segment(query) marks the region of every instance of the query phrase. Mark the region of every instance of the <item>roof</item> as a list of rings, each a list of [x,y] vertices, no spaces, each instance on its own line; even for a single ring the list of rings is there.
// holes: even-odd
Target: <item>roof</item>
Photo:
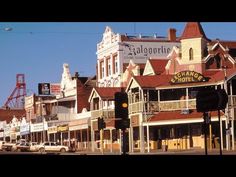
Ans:
[[[224,47],[232,48],[236,48],[236,41],[232,41],[222,40],[211,40],[213,41],[209,42],[209,45],[213,45],[217,43],[219,43]]]
[[[188,119],[199,118],[203,116],[203,113],[199,112],[196,111],[198,110],[193,110],[188,114],[181,114],[181,111],[172,111],[160,112],[157,114],[153,116],[149,119],[149,122],[153,122],[167,120],[171,120],[184,119]],[[218,116],[218,112],[216,111],[212,111],[211,113],[211,117],[213,117]],[[222,115],[223,115],[222,111],[221,114]]]
[[[153,36],[141,36],[141,39],[140,36],[133,36],[123,35],[122,33],[121,37],[121,41],[127,41],[142,42],[173,42],[173,41],[169,40],[167,37],[163,37],[159,36],[161,37],[155,36],[157,37]],[[174,41],[175,42],[179,42],[179,38],[177,37],[176,36],[176,41]]]
[[[135,63],[135,65],[138,65],[141,71],[144,70],[146,63]],[[123,63],[123,71],[124,73],[129,65],[129,63]],[[141,72],[140,74],[142,74]]]
[[[174,75],[156,75],[148,76],[150,75],[144,76],[134,76],[134,78],[142,88],[168,87],[172,88],[177,87],[183,86],[184,87],[188,87],[202,85],[202,84],[204,85],[215,84],[213,83],[224,81],[224,71],[222,70],[217,70],[219,71],[213,70],[215,71],[207,71],[203,73],[203,77],[204,76],[210,79],[206,82],[185,83],[181,84],[171,84],[170,81]],[[226,74],[227,78],[231,78],[232,76],[236,75],[236,68],[231,68],[233,69],[227,69]]]
[[[25,116],[26,114],[25,110],[23,109],[0,109],[0,121],[6,121],[8,123],[12,120],[14,115],[16,116],[14,117],[20,118]]]
[[[165,71],[165,67],[169,60],[165,59],[151,59],[149,60],[151,65],[152,65],[153,71],[154,69],[155,74],[159,74]]]
[[[146,88],[152,88],[157,87],[163,85],[164,85],[168,82],[169,82],[172,77],[171,75],[154,75],[150,76],[134,76],[134,78],[138,83],[141,87]]]
[[[181,37],[181,39],[196,38],[201,38],[199,37],[203,38],[207,39],[207,38],[200,23],[198,22],[188,22],[186,25]]]
[[[116,92],[120,92],[121,91],[121,87],[97,87],[93,88],[95,89],[99,96],[103,99],[114,99],[114,95]]]

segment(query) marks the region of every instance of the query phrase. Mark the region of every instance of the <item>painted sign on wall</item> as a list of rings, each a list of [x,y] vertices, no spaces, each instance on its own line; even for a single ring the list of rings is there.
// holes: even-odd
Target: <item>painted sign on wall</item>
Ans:
[[[151,57],[156,58],[167,58],[167,56],[171,51],[174,45],[175,46],[179,46],[180,44],[181,43],[154,42],[126,42],[120,44],[125,47],[123,47],[124,53],[124,59],[131,59],[135,60],[142,59],[147,59]]]

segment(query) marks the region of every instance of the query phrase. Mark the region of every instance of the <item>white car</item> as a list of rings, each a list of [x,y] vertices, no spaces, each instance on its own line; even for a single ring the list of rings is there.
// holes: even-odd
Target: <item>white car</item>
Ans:
[[[29,145],[30,143],[30,147],[29,151],[34,152],[38,151],[39,145],[37,142],[30,142]]]
[[[44,143],[43,143],[39,145],[38,144],[38,148],[37,146],[39,152],[68,152],[69,150],[70,149],[66,146],[60,145],[55,142],[46,142]]]

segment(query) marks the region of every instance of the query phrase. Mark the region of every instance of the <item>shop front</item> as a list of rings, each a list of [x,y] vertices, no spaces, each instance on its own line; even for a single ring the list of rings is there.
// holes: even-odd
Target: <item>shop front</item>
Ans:
[[[75,146],[76,150],[84,150],[89,149],[91,145],[90,144],[91,140],[88,123],[88,119],[79,119],[81,120],[76,120],[69,122],[69,132],[71,144],[69,145],[74,146]]]
[[[32,134],[32,141],[35,142],[43,142],[47,141],[47,137],[45,132],[49,129],[48,128],[47,122],[40,122],[42,123],[38,123],[32,124],[30,126],[30,131]]]

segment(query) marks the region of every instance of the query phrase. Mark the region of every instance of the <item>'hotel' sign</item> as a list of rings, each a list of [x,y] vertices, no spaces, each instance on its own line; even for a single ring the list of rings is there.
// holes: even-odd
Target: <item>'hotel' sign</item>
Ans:
[[[206,78],[201,74],[194,71],[182,71],[174,75],[170,82],[171,82],[171,84],[185,83],[200,82],[205,82],[206,80]]]

